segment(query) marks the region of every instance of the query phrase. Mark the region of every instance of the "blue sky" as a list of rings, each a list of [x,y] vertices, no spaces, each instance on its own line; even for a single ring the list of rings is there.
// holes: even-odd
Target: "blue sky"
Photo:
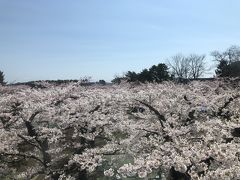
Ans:
[[[93,80],[103,79],[110,81],[117,74],[121,75],[124,72],[130,70],[138,72],[155,64],[166,62],[166,59],[180,52],[184,54],[196,53],[209,55],[212,50],[223,50],[232,45],[240,45],[240,25],[239,21],[240,13],[240,0],[69,0],[43,0],[39,1],[29,0],[0,0],[0,70],[4,71],[7,82],[12,82],[45,79],[78,79],[84,76],[91,76]],[[211,62],[211,57],[208,55],[208,61]]]

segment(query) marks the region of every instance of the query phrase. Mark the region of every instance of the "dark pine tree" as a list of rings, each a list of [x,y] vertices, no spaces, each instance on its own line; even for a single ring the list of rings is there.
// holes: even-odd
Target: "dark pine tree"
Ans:
[[[6,84],[5,81],[4,74],[1,70],[0,72],[0,83],[1,85],[5,85]]]

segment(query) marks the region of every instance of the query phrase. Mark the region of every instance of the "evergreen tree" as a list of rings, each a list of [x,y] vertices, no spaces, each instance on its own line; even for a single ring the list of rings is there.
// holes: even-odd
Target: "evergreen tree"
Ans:
[[[215,51],[211,54],[214,58],[214,60],[218,62],[218,65],[216,71],[217,76],[222,77],[240,77],[240,47],[236,46],[232,46],[223,52]]]
[[[155,65],[152,66],[149,70],[150,73],[153,81],[158,83],[169,79],[170,78],[167,65],[166,65],[162,63],[158,64],[157,66]]]
[[[138,74],[133,71],[129,71],[125,74],[125,78],[126,77],[128,82],[135,82],[139,80],[139,78]]]
[[[4,73],[1,71],[0,72],[0,83],[1,85],[5,85],[6,84],[5,81]]]

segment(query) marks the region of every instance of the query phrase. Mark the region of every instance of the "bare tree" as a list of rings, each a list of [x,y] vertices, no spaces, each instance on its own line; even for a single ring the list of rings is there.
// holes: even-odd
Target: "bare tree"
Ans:
[[[187,57],[187,58],[189,62],[190,68],[190,77],[194,79],[196,79],[203,75],[203,73],[204,73],[206,69],[205,68],[205,55],[202,55],[192,54]]]
[[[80,78],[80,82],[84,84],[85,83],[86,84],[91,82],[92,77],[88,76],[85,76]]]
[[[240,47],[235,45],[232,46],[225,51],[224,52],[214,51],[210,54],[214,57],[214,60],[219,62],[224,61],[225,61],[230,64],[231,63],[238,61],[240,61]]]
[[[173,56],[171,60],[168,63],[175,77],[182,78],[186,79],[191,78],[195,79],[200,77],[205,71],[205,64],[204,59],[205,61],[205,55],[200,55],[192,54],[187,57],[186,57],[181,54],[176,54],[178,55]]]
[[[173,56],[169,62],[168,63],[168,64],[170,67],[174,76],[180,78],[189,78],[190,74],[190,66],[189,59],[182,55],[182,54],[178,54],[174,56]]]

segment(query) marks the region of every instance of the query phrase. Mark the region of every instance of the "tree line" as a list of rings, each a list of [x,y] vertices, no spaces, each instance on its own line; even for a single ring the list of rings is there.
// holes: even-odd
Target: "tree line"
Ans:
[[[118,84],[123,80],[130,82],[143,82],[141,83],[150,82],[154,82],[159,83],[164,81],[178,79],[176,80],[191,79],[197,79],[203,76],[206,71],[206,55],[190,54],[189,56],[185,56],[181,54],[176,54],[178,55],[173,56],[168,60],[167,64],[163,63],[159,63],[158,65],[154,65],[147,69],[143,69],[139,74],[133,71],[129,71],[122,76],[117,76],[111,81]],[[210,54],[213,58],[217,65],[215,72],[217,77],[240,77],[240,46],[232,46],[222,52],[218,51],[214,51]],[[4,74],[1,70],[0,72],[0,85],[6,85]],[[103,79],[98,82],[103,85],[107,83]]]
[[[111,81],[114,83],[119,83],[123,80],[130,82],[143,82],[141,83],[150,82],[154,82],[158,83],[163,81],[176,79],[182,81],[180,80],[194,79],[192,80],[202,77],[207,70],[206,65],[206,55],[190,54],[189,56],[185,56],[181,54],[176,54],[178,55],[173,56],[168,60],[167,64],[163,63],[157,64],[159,65],[154,65],[148,69],[143,69],[139,74],[133,71],[129,71],[122,76],[117,76]],[[213,58],[217,65],[215,72],[217,77],[240,77],[240,46],[232,46],[222,52],[218,51],[214,51],[210,54]]]

